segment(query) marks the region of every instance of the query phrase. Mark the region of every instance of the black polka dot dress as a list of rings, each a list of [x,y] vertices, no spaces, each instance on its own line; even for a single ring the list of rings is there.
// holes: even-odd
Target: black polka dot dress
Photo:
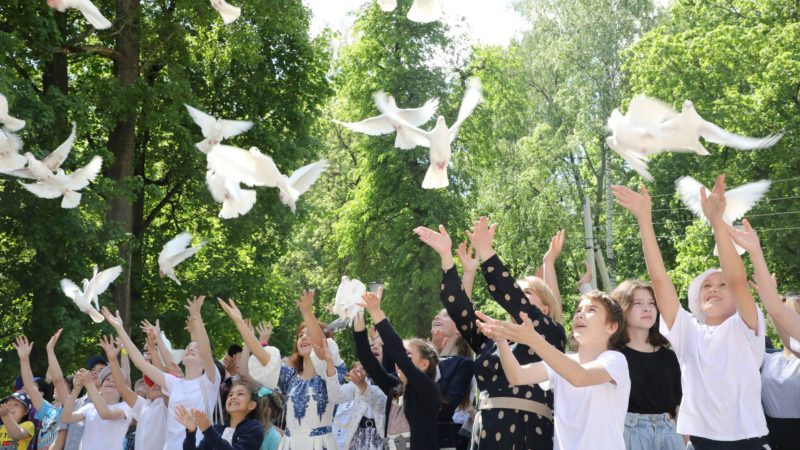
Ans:
[[[459,331],[477,355],[474,367],[476,380],[482,396],[497,397],[513,397],[540,402],[553,407],[553,393],[541,389],[538,385],[511,386],[505,375],[495,342],[477,331],[475,310],[463,287],[456,268],[453,267],[444,273],[441,288],[441,300],[449,315],[455,322]],[[551,419],[535,413],[511,409],[488,409],[479,411],[475,419],[470,450],[551,450],[553,446],[554,425]],[[538,307],[530,304],[521,289],[497,255],[482,263],[482,270],[492,296],[512,317],[519,321],[519,312],[526,312],[534,324],[535,329],[559,350],[564,351],[566,338],[564,328],[542,313]],[[521,365],[542,360],[527,346],[519,344],[511,344],[513,353]]]

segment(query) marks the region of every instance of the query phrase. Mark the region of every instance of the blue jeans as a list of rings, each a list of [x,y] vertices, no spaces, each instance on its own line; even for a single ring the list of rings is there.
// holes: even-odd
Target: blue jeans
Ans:
[[[627,413],[625,423],[624,438],[627,450],[686,450],[686,445],[681,435],[677,434],[676,429],[676,422],[667,414],[649,414]]]

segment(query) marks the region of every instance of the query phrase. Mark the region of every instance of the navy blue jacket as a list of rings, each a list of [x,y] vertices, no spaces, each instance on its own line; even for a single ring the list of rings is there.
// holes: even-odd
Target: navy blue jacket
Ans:
[[[206,429],[203,433],[203,439],[197,447],[195,443],[196,442],[195,431],[191,432],[187,430],[183,445],[183,450],[259,450],[264,438],[264,426],[258,421],[254,419],[249,419],[240,423],[235,429],[232,440],[232,445],[222,439],[221,434],[225,428],[223,425],[215,425]]]

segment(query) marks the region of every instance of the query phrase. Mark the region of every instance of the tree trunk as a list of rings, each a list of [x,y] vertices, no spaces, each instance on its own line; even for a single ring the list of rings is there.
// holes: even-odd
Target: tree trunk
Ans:
[[[119,243],[119,252],[123,262],[123,273],[113,287],[114,300],[125,324],[131,325],[131,271],[132,253],[131,242],[133,238],[134,208],[129,196],[116,193],[108,199],[109,207],[106,219],[109,224],[117,224],[127,236]],[[114,69],[117,80],[123,88],[130,88],[140,77],[139,58],[140,52],[138,22],[135,18],[138,13],[139,0],[116,0],[117,17],[116,24],[125,24],[116,36],[116,50],[118,55],[114,60]],[[109,149],[114,155],[114,163],[107,167],[107,177],[118,182],[134,176],[135,156],[135,131],[138,105],[128,105],[129,109],[119,118],[109,137]]]

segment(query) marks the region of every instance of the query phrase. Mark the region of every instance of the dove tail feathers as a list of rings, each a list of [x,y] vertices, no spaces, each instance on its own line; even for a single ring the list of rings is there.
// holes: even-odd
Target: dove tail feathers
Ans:
[[[447,173],[447,168],[442,169],[438,168],[435,164],[431,164],[428,168],[427,172],[422,184],[422,189],[435,189],[446,188],[449,184]]]
[[[219,218],[227,219],[234,218],[246,214],[252,208],[256,201],[256,191],[249,189],[242,189],[239,194],[238,198],[227,198],[223,203],[223,207],[219,214]]]
[[[71,209],[77,207],[80,203],[82,195],[78,192],[74,191],[68,191],[63,194],[62,202],[61,203],[61,207],[67,209]]]
[[[88,312],[91,319],[96,323],[100,323],[104,321],[104,317],[96,310],[93,308],[89,308],[89,312]]]

